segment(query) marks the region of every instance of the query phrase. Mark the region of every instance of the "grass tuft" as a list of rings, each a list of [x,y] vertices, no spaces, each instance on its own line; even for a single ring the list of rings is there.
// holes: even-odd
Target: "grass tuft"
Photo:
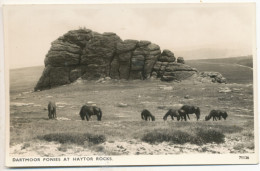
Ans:
[[[56,141],[62,144],[69,143],[77,144],[80,145],[84,145],[85,140],[86,141],[93,144],[98,144],[102,143],[106,141],[106,137],[103,135],[98,135],[86,133],[51,133],[52,134],[47,134],[42,136],[38,136],[38,139],[45,140],[49,142],[54,141]]]

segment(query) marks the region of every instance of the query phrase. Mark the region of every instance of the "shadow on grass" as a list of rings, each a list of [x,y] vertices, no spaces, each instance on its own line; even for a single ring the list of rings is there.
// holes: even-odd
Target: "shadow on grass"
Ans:
[[[51,133],[53,134],[48,134],[41,136],[36,137],[41,140],[44,140],[49,142],[54,141],[56,141],[62,144],[69,143],[77,144],[80,145],[84,145],[84,142],[86,142],[94,144],[98,144],[102,143],[106,141],[106,137],[103,135],[98,135],[87,133]]]

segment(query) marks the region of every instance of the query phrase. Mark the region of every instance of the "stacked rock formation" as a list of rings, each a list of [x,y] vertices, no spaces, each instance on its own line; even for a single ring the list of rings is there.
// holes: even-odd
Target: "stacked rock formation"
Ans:
[[[170,50],[164,50],[162,54],[159,46],[148,41],[126,40],[121,40],[121,38],[114,33],[105,33],[101,34],[87,29],[76,30],[70,31],[51,43],[51,47],[45,58],[45,67],[41,77],[36,85],[35,90],[39,90],[48,89],[57,86],[71,83],[80,78],[84,80],[93,80],[106,77],[110,77],[113,79],[146,79],[152,76],[156,75],[156,77],[166,81],[185,79],[195,73],[197,70],[181,63],[176,63],[174,55]]]
[[[172,52],[168,50],[164,50],[156,63],[154,67],[154,72],[156,72],[151,75],[161,78],[162,81],[166,81],[181,80],[185,79],[191,76],[197,72],[198,71],[194,68],[192,68],[189,66],[181,63],[185,61],[184,60],[175,62],[175,58],[173,53]]]

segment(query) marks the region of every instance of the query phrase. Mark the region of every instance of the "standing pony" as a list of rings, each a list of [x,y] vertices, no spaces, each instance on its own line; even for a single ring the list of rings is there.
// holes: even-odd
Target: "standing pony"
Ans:
[[[97,120],[100,121],[101,121],[102,116],[102,112],[100,108],[95,106],[91,106],[83,105],[81,109],[79,114],[82,120],[85,120],[85,117],[88,122],[89,120],[92,115],[96,115],[97,116]]]
[[[151,112],[146,109],[144,109],[141,113],[141,118],[146,121],[149,120],[155,121],[155,117],[151,114]]]
[[[51,102],[51,100],[48,105],[48,115],[49,119],[53,119],[57,118],[56,113],[56,106],[55,102]]]
[[[193,106],[185,105],[180,108],[180,109],[184,111],[185,111],[186,115],[187,115],[188,119],[190,119],[189,116],[189,114],[195,114],[198,122],[199,118],[200,118],[200,108],[196,106]]]

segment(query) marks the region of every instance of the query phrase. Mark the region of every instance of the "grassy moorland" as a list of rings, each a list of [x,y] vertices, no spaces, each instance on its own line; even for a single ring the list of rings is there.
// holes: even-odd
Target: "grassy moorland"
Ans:
[[[33,88],[40,77],[40,72],[34,72],[34,76],[28,77],[32,74],[28,68],[19,72],[11,70],[10,109],[10,148],[12,156],[25,156],[29,154],[35,156],[88,155],[122,155],[131,154],[135,155],[144,154],[171,154],[194,153],[254,153],[254,126],[252,73],[247,71],[248,77],[243,78],[243,84],[205,84],[189,80],[178,83],[168,83],[157,80],[135,81],[122,81],[108,80],[102,83],[97,83],[93,81],[79,81],[72,84],[38,92],[32,92]],[[163,117],[169,108],[178,108],[182,104],[195,105],[201,108],[201,115],[200,120],[196,122],[195,115],[190,115],[191,120],[184,122],[172,121],[169,116],[168,121],[163,121]],[[102,108],[103,114],[102,121],[98,122],[94,115],[89,122],[80,120],[79,113],[81,106],[87,103],[93,103]],[[229,116],[226,121],[205,121],[205,117],[213,109],[219,109],[226,110]],[[47,114],[47,105],[49,101],[55,101],[57,105],[57,120],[49,120]],[[146,122],[141,119],[140,112],[146,108],[156,117],[155,122]],[[230,89],[225,93],[220,93],[224,89]],[[233,72],[234,76],[238,79],[237,73]]]
[[[253,61],[252,56],[247,56],[245,57],[224,58],[216,59],[208,59],[190,60],[186,61],[186,64],[198,69],[200,71],[215,71],[220,72],[223,76],[227,78],[229,83],[240,83],[244,84],[252,83],[253,81],[253,68],[252,70],[253,65]]]

